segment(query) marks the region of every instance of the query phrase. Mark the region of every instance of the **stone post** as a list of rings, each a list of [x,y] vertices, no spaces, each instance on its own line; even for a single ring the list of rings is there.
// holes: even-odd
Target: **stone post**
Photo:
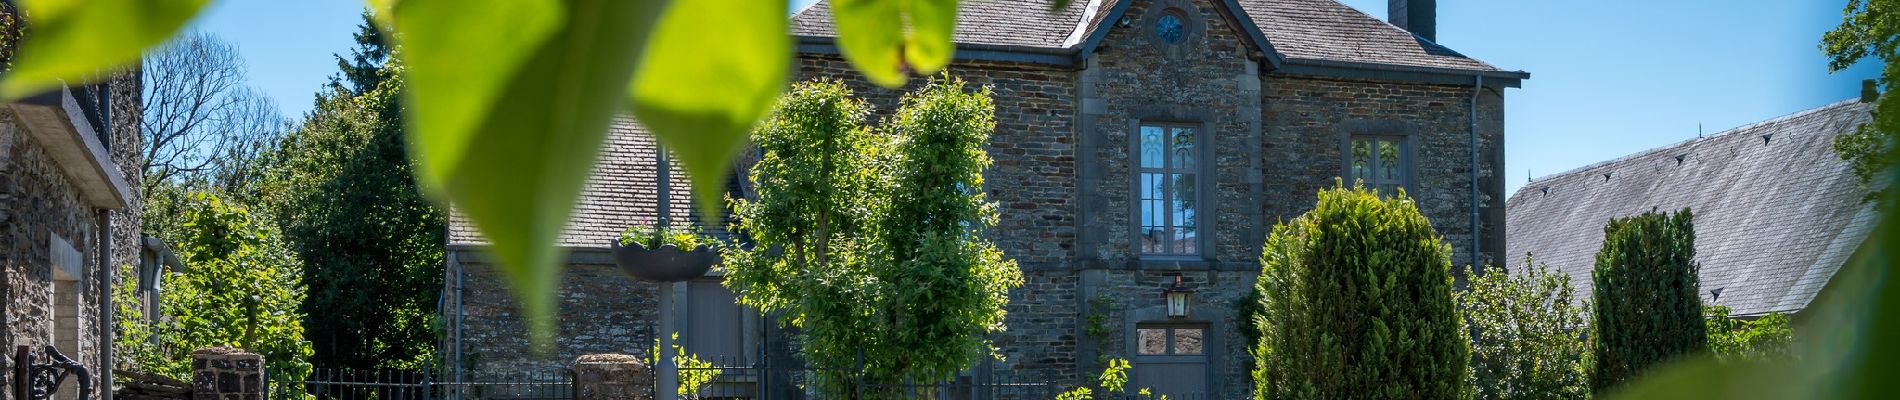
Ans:
[[[220,346],[195,350],[191,353],[193,374],[192,379],[193,398],[199,400],[262,400],[266,389],[264,364],[261,355],[248,352],[237,348]]]
[[[574,363],[573,369],[578,400],[655,400],[654,393],[653,375],[638,356],[619,354],[591,354],[578,357]]]

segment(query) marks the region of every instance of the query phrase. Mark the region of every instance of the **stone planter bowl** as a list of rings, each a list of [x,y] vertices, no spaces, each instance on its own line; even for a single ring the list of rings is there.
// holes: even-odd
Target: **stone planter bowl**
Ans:
[[[711,246],[700,246],[690,250],[684,250],[672,245],[664,245],[654,250],[638,244],[622,246],[619,240],[614,240],[610,247],[616,263],[622,272],[637,279],[661,282],[679,282],[703,276],[711,267],[720,261],[719,253]]]

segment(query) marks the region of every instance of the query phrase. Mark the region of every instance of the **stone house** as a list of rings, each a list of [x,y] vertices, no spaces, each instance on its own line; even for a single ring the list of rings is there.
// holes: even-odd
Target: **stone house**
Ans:
[[[141,144],[138,124],[141,119],[139,74],[135,72],[109,75],[96,84],[65,86],[45,93],[0,104],[0,279],[0,347],[7,355],[0,365],[10,368],[15,346],[28,346],[36,351],[50,344],[91,371],[93,389],[110,380],[112,315],[109,290],[123,281],[117,272],[121,265],[139,265],[149,251],[140,233]],[[11,400],[14,375],[0,373],[0,399]],[[78,385],[68,380],[57,398],[76,398]]]
[[[1027,284],[1013,293],[1005,331],[994,338],[1006,360],[984,362],[972,375],[1077,387],[1099,372],[1101,356],[1131,360],[1133,384],[1181,398],[1242,398],[1249,392],[1248,355],[1233,308],[1258,276],[1261,245],[1272,224],[1311,209],[1315,193],[1341,179],[1408,193],[1453,246],[1457,264],[1503,259],[1503,93],[1529,77],[1463,55],[1435,42],[1435,11],[1430,0],[1392,0],[1390,23],[1331,0],[1078,0],[1052,13],[1049,0],[1011,2],[962,2],[951,74],[994,89],[998,124],[989,149],[996,162],[986,177],[988,195],[1002,210],[993,238],[1023,269]],[[586,353],[647,353],[657,312],[654,285],[620,277],[605,247],[624,226],[658,218],[653,145],[636,120],[620,120],[561,243],[571,251],[562,284],[561,326],[554,354],[533,355],[506,291],[481,248],[486,242],[463,221],[451,219],[444,311],[449,333],[442,348],[452,370],[465,377],[557,368]],[[732,295],[711,278],[676,285],[682,341],[689,352],[754,363],[783,352],[784,336],[772,322],[731,304]],[[851,69],[833,43],[829,1],[821,1],[791,16],[797,43],[796,79],[842,79],[886,116],[904,91],[876,88]],[[1188,317],[1169,317],[1162,292],[1178,279],[1196,290]],[[686,185],[676,183],[667,195],[687,205]],[[669,215],[677,221],[699,221],[687,209]],[[730,191],[745,196],[746,183],[739,179]]]
[[[1729,306],[1732,314],[1746,319],[1773,312],[1794,313],[1804,309],[1868,237],[1877,221],[1873,202],[1862,201],[1869,193],[1832,149],[1832,139],[1871,121],[1872,103],[1848,100],[1540,178],[1527,184],[1508,199],[1509,266],[1518,266],[1528,257],[1567,273],[1582,299],[1589,299],[1596,254],[1604,241],[1603,228],[1610,219],[1656,210],[1671,212],[1688,207],[1693,211],[1701,295],[1705,303]]]

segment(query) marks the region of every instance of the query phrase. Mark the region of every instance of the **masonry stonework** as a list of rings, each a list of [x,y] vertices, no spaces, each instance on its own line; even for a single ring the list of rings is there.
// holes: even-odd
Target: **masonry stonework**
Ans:
[[[492,265],[481,262],[460,263],[466,274],[466,298],[462,299],[465,326],[462,335],[464,379],[509,379],[560,372],[580,356],[588,354],[628,354],[646,357],[654,343],[658,317],[657,285],[628,278],[611,265],[581,264],[567,266],[561,280],[559,312],[556,316],[558,333],[548,351],[537,351],[532,345],[527,327],[509,288]]]

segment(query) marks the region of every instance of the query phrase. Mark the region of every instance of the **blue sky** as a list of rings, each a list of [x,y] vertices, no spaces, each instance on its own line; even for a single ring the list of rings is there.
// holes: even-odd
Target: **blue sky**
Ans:
[[[1826,60],[1815,47],[1820,35],[1838,23],[1843,0],[1673,0],[1669,1],[1595,0],[1591,1],[1449,0],[1439,1],[1439,43],[1499,66],[1533,73],[1523,88],[1507,91],[1507,182],[1512,193],[1530,177],[1547,175],[1696,137],[1698,124],[1708,134],[1856,96],[1860,80],[1876,76],[1879,67],[1868,64],[1832,76],[1826,72]],[[352,0],[258,1],[219,0],[193,25],[235,42],[250,65],[251,83],[273,97],[289,116],[298,117],[311,108],[312,95],[336,69],[332,53],[348,53],[362,3]],[[1382,18],[1386,0],[1343,0],[1348,4]]]

